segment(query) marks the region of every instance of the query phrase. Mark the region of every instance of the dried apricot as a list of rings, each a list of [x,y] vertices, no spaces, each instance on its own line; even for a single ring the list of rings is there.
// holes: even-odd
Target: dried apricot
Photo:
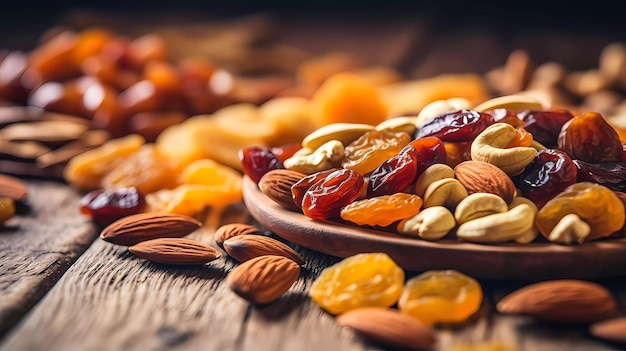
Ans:
[[[352,123],[363,123],[372,125],[376,125],[385,120],[387,116],[388,108],[383,102],[377,89],[374,85],[352,73],[340,73],[329,77],[315,93],[312,98],[311,102],[313,109],[316,113],[322,125],[341,122]]]
[[[162,212],[192,216],[201,212],[207,206],[223,207],[242,200],[241,183],[237,184],[227,184],[219,186],[204,185],[184,184],[172,189],[163,189],[146,195],[146,201],[149,211],[156,212]]]
[[[386,253],[362,253],[347,258],[325,269],[313,283],[309,292],[310,297],[325,310],[332,314],[339,314],[360,307],[374,306],[387,307],[395,304],[402,290],[404,279],[404,272]]]
[[[478,311],[482,302],[483,295],[481,286],[476,280],[464,274],[454,270],[431,270],[407,280],[397,305],[401,311],[429,325],[437,323],[462,322]]]

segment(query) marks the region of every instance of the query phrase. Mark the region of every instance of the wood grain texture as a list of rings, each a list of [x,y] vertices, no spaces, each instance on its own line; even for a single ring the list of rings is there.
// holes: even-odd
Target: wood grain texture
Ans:
[[[28,183],[30,209],[29,213],[18,215],[7,222],[4,228],[0,229],[0,302],[0,337],[25,314],[53,285],[95,238],[96,232],[92,224],[84,217],[80,215],[76,206],[79,196],[77,192],[62,184],[54,182],[32,181]]]
[[[76,262],[50,292],[6,338],[0,346],[1,351],[16,350],[219,350],[225,351],[334,350],[344,351],[385,350],[361,339],[350,331],[336,325],[333,317],[319,308],[307,295],[310,285],[323,269],[339,261],[336,257],[329,256],[291,244],[306,260],[300,278],[285,295],[275,302],[262,306],[253,306],[230,291],[224,283],[227,274],[237,263],[226,256],[201,267],[182,267],[154,264],[133,256],[126,248],[97,240]],[[585,326],[558,326],[536,323],[524,318],[495,314],[495,303],[509,292],[526,284],[518,281],[482,280],[485,297],[481,310],[467,322],[460,325],[437,327],[438,341],[434,350],[444,351],[456,346],[494,341],[513,346],[520,350],[543,350],[546,345],[552,350],[603,350],[612,346],[587,336]],[[189,236],[215,246],[213,234],[218,226],[227,223],[254,223],[242,203],[219,213],[209,213],[206,226]],[[620,278],[601,282],[615,293],[623,309],[626,285]],[[407,278],[418,273],[407,271]]]

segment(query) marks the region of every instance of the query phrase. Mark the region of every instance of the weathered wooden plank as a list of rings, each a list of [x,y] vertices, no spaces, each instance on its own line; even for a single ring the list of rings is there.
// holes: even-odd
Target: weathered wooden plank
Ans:
[[[377,346],[368,344],[348,330],[337,327],[333,318],[312,302],[306,294],[313,280],[323,269],[340,259],[296,247],[307,261],[300,278],[287,294],[276,302],[263,306],[252,306],[229,290],[223,280],[236,263],[225,257],[201,267],[180,267],[152,264],[132,256],[125,248],[97,240],[77,261],[43,300],[7,337],[0,350],[64,350],[77,349],[100,350],[309,350],[380,350]],[[525,350],[549,349],[554,350],[602,350],[611,346],[587,336],[584,326],[557,326],[531,322],[527,319],[496,314],[494,305],[502,296],[526,283],[491,280],[482,282],[486,296],[481,310],[466,324],[437,328],[439,340],[435,350],[447,350],[458,345],[495,341]],[[226,223],[252,221],[243,205],[230,207],[222,216],[209,215],[208,225],[191,236],[214,245],[212,234],[217,226]],[[603,282],[623,303],[626,287],[618,279]],[[408,272],[409,277],[416,273]]]
[[[8,221],[5,227],[0,230],[0,298],[0,337],[13,325],[48,291],[75,260],[89,245],[95,237],[96,233],[92,224],[85,218],[79,215],[76,203],[79,198],[79,194],[65,185],[53,182],[33,181],[28,182],[31,209],[30,213],[19,215]]]

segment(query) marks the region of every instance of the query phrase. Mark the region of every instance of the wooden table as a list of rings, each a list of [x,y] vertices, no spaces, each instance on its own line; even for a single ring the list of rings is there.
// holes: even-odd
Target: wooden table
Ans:
[[[306,260],[300,277],[287,294],[273,303],[263,306],[254,306],[234,294],[224,283],[224,279],[236,263],[225,254],[218,260],[201,267],[181,267],[153,264],[135,257],[124,248],[98,239],[99,229],[78,213],[76,202],[81,195],[68,186],[54,182],[30,181],[32,212],[15,217],[0,234],[0,336],[0,350],[289,350],[354,350],[379,349],[335,324],[334,317],[320,309],[307,295],[309,286],[321,270],[340,259],[292,245]],[[599,350],[624,348],[592,338],[584,325],[564,326],[538,323],[526,318],[498,314],[493,307],[505,294],[530,282],[511,280],[480,280],[486,294],[480,311],[467,322],[457,326],[437,328],[438,342],[434,350],[447,350],[456,345],[495,341],[524,350]],[[242,202],[228,208],[219,215],[208,211],[205,227],[192,234],[193,238],[215,245],[212,233],[222,224],[239,222],[254,223]],[[626,312],[626,281],[622,277],[597,281],[609,289],[617,299],[622,315]],[[419,272],[407,272],[408,277]]]
[[[225,287],[224,279],[236,263],[227,256],[201,267],[175,267],[153,264],[134,257],[123,247],[113,245],[98,239],[99,229],[79,213],[76,204],[80,194],[61,182],[29,179],[32,211],[12,219],[0,233],[0,351],[29,350],[260,350],[364,350],[379,349],[336,325],[333,317],[322,310],[306,296],[309,286],[322,269],[336,262],[337,258],[292,245],[306,260],[301,276],[288,293],[277,301],[265,306],[252,306]],[[463,11],[442,7],[428,8],[429,13],[398,13],[383,20],[364,22],[335,15],[335,20],[322,23],[313,15],[305,18],[281,17],[276,20],[278,27],[291,29],[280,31],[282,40],[291,44],[307,45],[314,52],[348,49],[366,57],[370,63],[395,65],[408,75],[416,78],[449,71],[462,72],[470,70],[480,73],[502,63],[510,51],[520,47],[528,49],[537,63],[548,60],[560,60],[575,70],[594,66],[599,51],[606,43],[623,38],[623,33],[610,26],[584,32],[567,32],[574,25],[543,32],[541,20],[525,22],[535,27],[515,32],[511,23],[520,30],[520,14],[509,17],[511,21],[482,15],[478,6],[471,15],[467,29],[449,26],[449,16],[461,16]],[[495,341],[523,350],[590,350],[623,349],[625,345],[614,345],[591,337],[584,325],[566,326],[537,323],[525,318],[497,314],[493,305],[506,294],[530,282],[513,280],[480,280],[486,294],[480,311],[467,322],[454,327],[438,328],[436,350],[447,350],[456,345]],[[219,225],[236,222],[255,223],[241,202],[219,214],[208,212],[205,226],[191,236],[214,245],[212,235]],[[620,313],[626,315],[626,279],[621,277],[597,281],[612,291],[618,301]],[[406,272],[410,276],[419,272]]]

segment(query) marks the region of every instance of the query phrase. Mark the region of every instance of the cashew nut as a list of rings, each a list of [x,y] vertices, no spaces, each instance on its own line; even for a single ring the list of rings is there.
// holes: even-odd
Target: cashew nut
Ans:
[[[469,221],[460,225],[457,229],[457,237],[464,240],[481,243],[491,243],[504,242],[516,239],[526,234],[529,229],[534,225],[535,212],[531,207],[525,204],[521,204],[506,212],[494,214]]]
[[[520,196],[516,196],[509,204],[509,210],[513,208],[523,204],[528,205],[534,212],[535,216],[538,212],[538,208],[535,203],[531,200],[527,198]],[[522,235],[515,239],[516,242],[522,244],[526,244],[531,242],[535,240],[538,235],[538,228],[534,225],[529,229],[528,229],[526,233]],[[518,194],[520,193],[518,190]]]
[[[484,112],[500,108],[504,108],[515,113],[521,112],[525,110],[544,110],[546,107],[541,104],[538,100],[530,96],[521,94],[515,94],[511,95],[501,96],[486,101],[475,107],[473,110],[480,112]]]
[[[421,175],[418,178],[415,185],[415,193],[423,198],[425,193],[428,186],[435,181],[447,178],[455,178],[454,170],[449,166],[445,164],[433,164],[423,171]]]
[[[515,128],[507,123],[496,123],[488,127],[475,138],[471,145],[470,151],[472,159],[489,163],[497,166],[509,175],[513,175],[517,174],[525,168],[534,158],[537,152],[536,148],[530,147],[519,147],[505,148],[515,136]]]
[[[307,135],[302,141],[302,146],[305,147],[316,149],[325,143],[332,140],[339,140],[344,146],[349,144],[367,132],[374,130],[374,126],[366,124],[346,123],[332,123],[324,126]]]
[[[442,238],[457,225],[453,215],[448,209],[442,206],[434,206],[425,209],[413,216],[403,220],[398,224],[397,229],[399,233],[412,236],[416,235],[425,240],[437,240]]]
[[[577,215],[572,213],[563,217],[551,231],[547,239],[552,242],[567,245],[577,243],[582,244],[592,231],[590,225],[583,220]]]
[[[287,159],[283,163],[284,167],[287,169],[309,174],[329,169],[336,167],[340,163],[344,156],[345,150],[342,142],[337,140],[331,140],[322,145],[310,154],[299,155],[295,155]]]
[[[402,117],[395,117],[387,119],[376,126],[375,129],[378,131],[387,130],[393,132],[404,132],[412,136],[417,128],[416,123],[416,118],[414,117],[400,116]]]
[[[471,107],[470,103],[467,99],[461,98],[452,98],[445,100],[437,100],[430,103],[423,107],[419,113],[416,120],[415,124],[419,126],[423,125],[438,116],[448,112],[463,109],[468,109]]]
[[[453,178],[445,178],[431,183],[427,188],[424,195],[424,208],[436,206],[443,206],[449,208],[454,209],[460,201],[467,197],[468,193],[464,186],[457,180]]]
[[[500,196],[489,193],[473,193],[458,203],[454,213],[454,217],[459,225],[472,220],[493,214],[507,212],[509,209],[506,202]]]

